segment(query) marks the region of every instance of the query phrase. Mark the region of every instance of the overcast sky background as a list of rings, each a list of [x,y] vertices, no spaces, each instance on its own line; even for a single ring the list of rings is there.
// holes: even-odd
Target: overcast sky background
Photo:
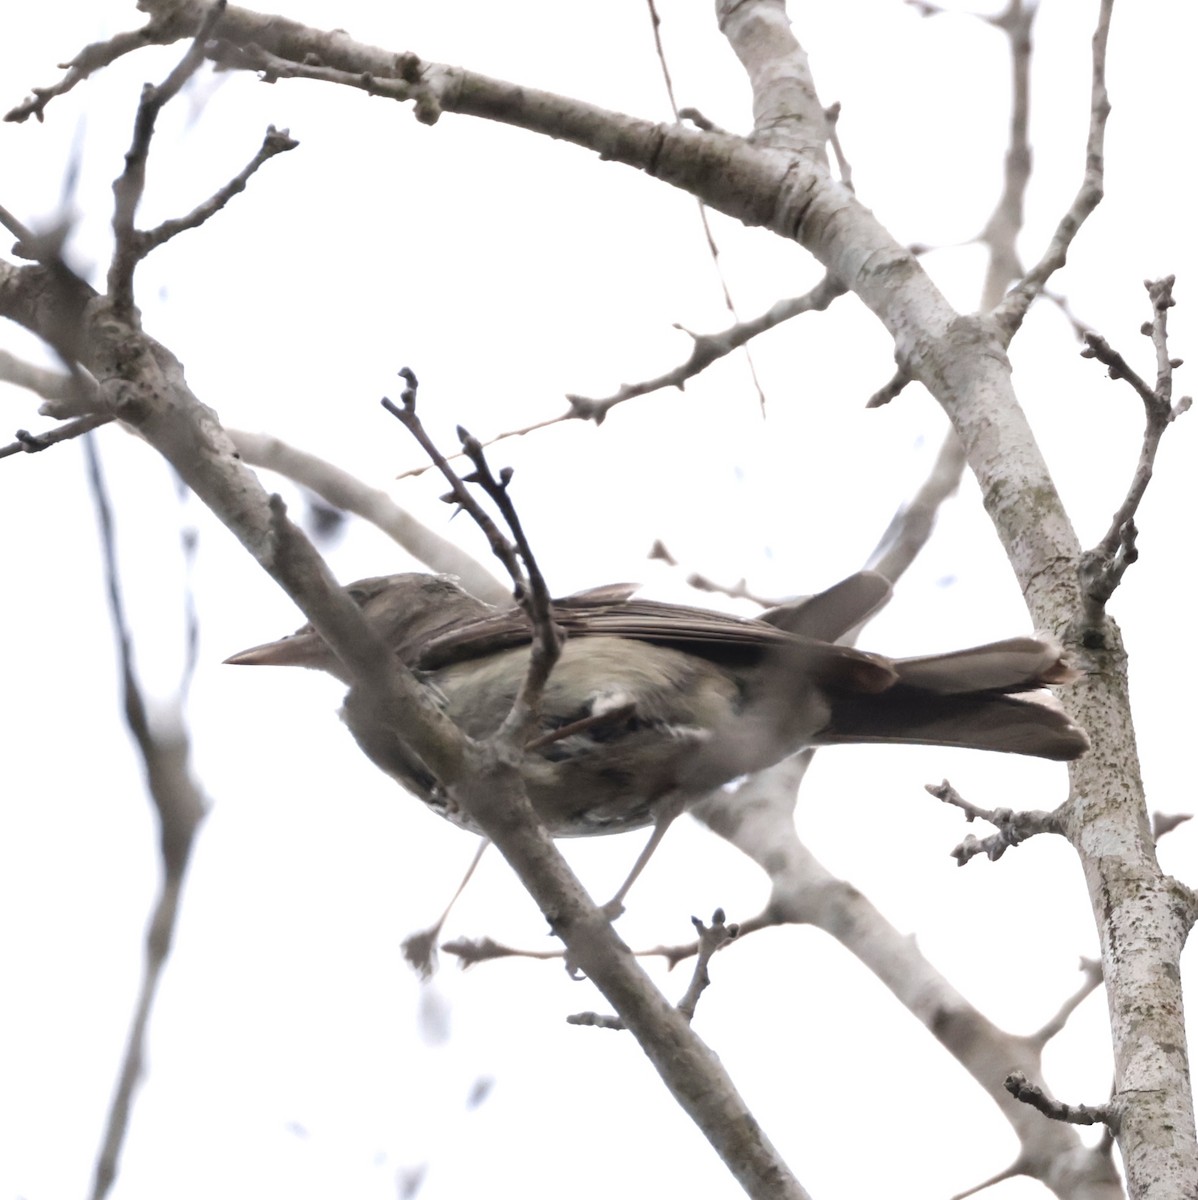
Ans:
[[[202,642],[190,713],[197,771],[214,805],[198,843],[115,1196],[395,1196],[398,1177],[427,1163],[423,1196],[438,1200],[516,1187],[530,1197],[689,1189],[711,1198],[741,1194],[625,1035],[565,1027],[564,1014],[603,1003],[553,964],[504,963],[418,985],[398,956],[399,940],[437,915],[473,852],[473,840],[406,798],[358,754],[335,716],[340,686],[314,674],[236,672],[222,658],[300,623],[292,604],[137,439],[108,428],[98,438],[117,516],[125,589],[147,687],[166,697],[179,677],[184,581],[194,588]],[[484,559],[481,537],[447,511],[430,476],[391,482],[422,456],[377,405],[405,364],[420,375],[422,414],[445,446],[459,421],[483,437],[561,412],[565,392],[598,396],[671,367],[689,351],[674,323],[705,332],[728,324],[692,198],[562,143],[451,115],[430,130],[399,106],[316,84],[205,72],[161,117],[140,224],[187,211],[243,166],[272,122],[300,140],[208,225],[159,250],[137,274],[145,327],[183,360],[191,388],[233,428],[265,429],[354,471]],[[155,830],[118,708],[114,655],[81,448],[0,463],[6,561],[5,782],[0,801],[0,959],[8,981],[0,1041],[0,1196],[78,1197],[88,1184],[138,982],[144,921],[158,884]],[[597,429],[576,424],[501,443],[491,462],[516,466],[515,496],[554,591],[637,578],[656,596],[695,599],[647,550],[660,537],[687,569],[779,596],[820,589],[859,567],[936,454],[945,420],[921,388],[869,413],[863,403],[893,373],[892,349],[880,325],[851,297],[771,333],[752,348],[769,409],[764,420],[742,355],[728,358],[685,390],[630,402]],[[756,936],[718,959],[696,1024],[814,1195],[915,1194],[945,1197],[1003,1168],[1015,1145],[998,1113],[869,974],[821,934],[788,928]],[[987,1016],[1015,1032],[1037,1028],[1077,985],[1076,958],[1098,952],[1079,870],[1065,843],[1040,838],[1000,861],[958,870],[947,852],[968,831],[921,788],[946,776],[978,804],[1053,808],[1065,796],[1063,767],[940,750],[867,748],[821,754],[799,801],[800,832],[829,868],[853,880]],[[966,243],[985,223],[999,186],[1009,95],[1005,42],[971,17],[924,20],[897,1],[793,7],[823,102],[844,104],[840,130],[860,197],[901,241],[943,246],[924,262],[956,306],[976,304],[984,254]],[[1182,5],[1123,5],[1111,37],[1108,193],[1054,284],[1078,313],[1150,374],[1143,278],[1177,273],[1173,353],[1198,355],[1191,179],[1194,15]],[[670,119],[644,5],[288,3],[287,17],[657,120]],[[1192,582],[1195,434],[1191,417],[1169,432],[1140,522],[1142,556],[1112,605],[1129,645],[1138,739],[1153,808],[1192,811],[1192,704],[1175,682]],[[50,104],[44,125],[0,126],[0,202],[31,225],[58,212],[69,162],[78,154],[73,262],[102,285],[112,195],[142,82],[162,80],[183,49],[135,54]],[[1142,417],[1134,395],[1082,360],[1059,311],[1040,303],[1012,349],[1017,385],[1084,545],[1100,537],[1135,465]],[[954,648],[1026,630],[1027,613],[970,481],[862,645],[896,655]],[[1033,100],[1034,179],[1022,248],[1033,260],[1081,181],[1093,5],[1055,2],[1038,21]],[[706,831],[681,821],[638,886],[620,932],[634,947],[686,939],[690,913],[749,917],[767,896],[761,874]],[[87,42],[138,23],[132,4],[59,2],[6,12],[0,58],[5,111]],[[679,102],[738,132],[750,127],[749,89],[707,6],[661,0],[662,32]],[[743,316],[812,287],[820,273],[801,249],[713,214],[723,270]],[[466,893],[448,931],[546,947],[543,921],[495,855]],[[1048,1054],[1050,1086],[1070,1102],[1105,1100],[1110,1069],[1104,1002],[1094,995]],[[413,566],[382,534],[355,524],[328,551],[342,581]],[[641,844],[636,835],[565,846],[593,894],[610,895]],[[1165,868],[1194,883],[1196,834],[1184,826],[1160,847]],[[5,386],[0,399],[9,427],[45,428],[30,397]],[[7,326],[0,345],[49,364],[41,348]],[[1004,1200],[1046,1194],[1016,1180],[993,1191]],[[183,529],[199,537],[190,577],[179,549]],[[266,479],[299,512],[303,500],[287,481]],[[484,1103],[467,1107],[479,1079],[493,1083]],[[652,968],[675,997],[687,982]]]

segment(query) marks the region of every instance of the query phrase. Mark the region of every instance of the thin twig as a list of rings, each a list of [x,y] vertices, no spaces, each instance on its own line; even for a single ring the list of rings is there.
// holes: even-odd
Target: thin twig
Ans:
[[[1018,329],[1032,303],[1043,290],[1051,276],[1064,265],[1069,248],[1085,221],[1102,200],[1104,192],[1104,152],[1105,130],[1111,107],[1105,81],[1107,43],[1114,0],[1101,0],[1096,28],[1092,38],[1092,66],[1090,115],[1083,180],[1073,202],[1058,224],[1040,260],[992,311],[1009,340]]]
[[[1010,112],[1008,142],[1004,160],[1003,186],[994,210],[978,238],[988,251],[987,273],[982,291],[982,308],[989,310],[999,303],[1009,284],[1023,273],[1016,241],[1024,226],[1025,199],[1032,173],[1032,156],[1029,132],[1030,120],[1030,86],[1032,51],[1032,27],[1039,5],[1025,6],[1024,0],[1011,0],[1003,12],[989,19],[990,23],[1003,32],[1008,40],[1012,95]]]
[[[134,219],[144,192],[149,151],[158,114],[178,93],[205,60],[205,40],[226,9],[226,0],[214,0],[188,50],[163,82],[156,87],[147,83],[143,88],[134,125],[132,142],[125,156],[125,169],[113,184],[114,204],[112,223],[115,244],[108,272],[107,289],[116,312],[124,318],[133,312],[133,277],[136,267],[152,247],[147,244],[147,235],[135,228]]]
[[[18,244],[13,250],[18,256],[26,258],[37,259],[38,255],[30,249],[30,245],[38,240],[37,235],[4,206],[0,205],[0,224],[18,239]]]
[[[264,82],[272,83],[281,78],[295,78],[357,88],[370,95],[402,102],[413,101],[415,118],[423,124],[434,125],[441,115],[440,103],[434,91],[423,82],[423,65],[416,54],[406,53],[395,55],[389,71],[351,71],[330,66],[311,56],[299,63],[272,53],[257,43],[236,44],[218,40],[209,50],[212,60],[223,66],[260,71]]]
[[[720,262],[720,251],[711,228],[706,206],[701,200],[697,200],[699,216],[708,251],[717,275],[725,305],[735,322],[740,323],[740,317]],[[677,102],[661,36],[661,20],[657,10],[655,0],[646,0],[652,25],[655,47],[671,109],[676,122],[681,122],[682,118]],[[761,411],[765,412],[766,400],[755,366],[750,349],[745,344],[744,352],[751,379],[757,394]]]
[[[1102,984],[1103,978],[1102,964],[1100,960],[1082,958],[1078,966],[1083,973],[1083,981],[1072,995],[1065,1000],[1057,1012],[1037,1031],[1029,1037],[1035,1044],[1042,1047],[1065,1028],[1068,1020],[1084,1000]]]
[[[455,956],[463,970],[482,962],[511,957],[527,958],[539,960],[562,959],[565,952],[559,949],[538,951],[524,950],[509,947],[488,937],[474,939],[460,938],[442,944],[441,950]]]
[[[897,582],[911,565],[930,539],[940,510],[959,488],[966,461],[963,446],[955,431],[949,428],[933,465],[922,485],[911,499],[901,506],[866,562],[869,567],[878,571],[893,583]]]
[[[727,924],[724,909],[716,908],[710,927],[697,917],[692,917],[692,923],[697,931],[699,948],[690,984],[686,992],[676,1006],[688,1022],[693,1021],[699,998],[711,983],[708,968],[711,958],[728,943],[739,936],[740,928],[736,923]]]
[[[838,174],[841,182],[849,192],[855,191],[852,176],[851,166],[844,152],[838,133],[839,119],[843,108],[838,100],[826,108],[824,113],[827,124],[829,140],[837,166]]]
[[[89,416],[81,417],[40,434],[33,434],[23,429],[18,429],[15,434],[15,441],[6,446],[0,447],[0,459],[20,453],[37,453],[61,442],[81,436],[113,420],[110,415],[96,414]]]
[[[1141,332],[1153,340],[1158,374],[1154,386],[1145,381],[1105,339],[1093,332],[1085,334],[1086,347],[1081,354],[1104,363],[1112,380],[1125,380],[1142,400],[1145,412],[1145,427],[1136,468],[1124,499],[1114,514],[1108,530],[1096,546],[1082,555],[1080,570],[1086,624],[1093,628],[1100,624],[1105,608],[1129,566],[1138,559],[1136,515],[1153,475],[1155,460],[1163,434],[1172,422],[1191,407],[1191,397],[1185,396],[1172,404],[1172,374],[1182,361],[1170,357],[1168,349],[1167,315],[1174,302],[1172,297],[1173,276],[1144,283],[1152,306],[1152,320],[1141,327]]]
[[[134,1094],[142,1075],[146,1032],[177,925],[185,874],[198,831],[207,811],[207,802],[188,770],[190,749],[183,720],[171,721],[169,734],[152,730],[133,661],[132,638],[125,613],[117,565],[111,508],[93,438],[83,442],[88,461],[88,477],[100,524],[110,612],[118,647],[123,683],[125,719],[143,761],[148,789],[158,818],[163,876],[161,889],[153,907],[146,937],[143,975],[97,1163],[92,1188],[92,1200],[103,1200],[116,1178],[121,1150],[128,1130]]]
[[[459,426],[459,434],[464,452],[476,468],[466,480],[480,485],[499,510],[512,536],[516,551],[524,565],[526,583],[523,589],[518,588],[517,599],[529,616],[534,632],[527,673],[513,705],[495,737],[512,745],[524,744],[536,724],[545,685],[560,655],[564,637],[554,624],[548,588],[508,490],[513,468],[503,468],[498,479],[492,473],[480,443]]]
[[[743,927],[735,923],[727,924],[724,910],[716,908],[710,927],[697,917],[690,918],[699,936],[684,956],[695,954],[696,960],[688,988],[675,1007],[688,1023],[693,1021],[699,999],[711,982],[708,968],[711,958],[730,942],[740,936]],[[570,1024],[622,1031],[626,1027],[620,1017],[587,1012],[570,1015],[566,1020]],[[663,952],[659,950],[641,953],[650,954]],[[675,958],[670,964],[671,969],[679,959]]]
[[[58,65],[67,72],[58,83],[45,87],[35,87],[30,97],[7,113],[3,120],[20,124],[33,115],[40,122],[44,120],[44,111],[50,100],[67,92],[94,73],[125,55],[149,45],[169,44],[182,36],[173,13],[156,13],[141,29],[121,32],[106,40],[89,44],[68,62]]]
[[[403,424],[422,447],[449,483],[452,491],[444,499],[459,504],[481,529],[512,580],[516,599],[528,616],[533,632],[528,668],[522,686],[502,725],[493,736],[496,742],[514,749],[522,749],[536,723],[544,687],[560,654],[562,638],[553,621],[548,588],[507,489],[513,470],[505,467],[497,478],[491,471],[480,443],[461,427],[457,428],[464,452],[476,468],[470,476],[459,477],[428,435],[416,411],[418,382],[413,371],[405,366],[399,373],[407,385],[401,395],[401,406],[384,397],[381,405]],[[477,483],[499,509],[513,537],[507,538],[466,487],[467,482]]]
[[[676,325],[692,339],[691,354],[687,360],[668,371],[649,380],[621,386],[615,393],[603,398],[589,398],[573,394],[566,396],[572,410],[558,420],[585,419],[601,424],[611,409],[631,399],[669,387],[684,390],[686,382],[720,359],[762,333],[805,312],[822,311],[846,291],[844,285],[830,275],[826,275],[817,285],[805,294],[776,302],[763,314],[713,334],[697,334]]]
[[[42,405],[39,411],[43,415],[59,418],[72,415],[93,415],[87,410],[96,407],[98,389],[93,377],[81,368],[69,372],[40,367],[5,350],[0,350],[0,380],[28,390],[49,403]]]
[[[285,130],[278,130],[270,124],[258,150],[250,161],[239,173],[184,217],[165,220],[156,227],[141,234],[142,257],[180,233],[197,228],[226,206],[234,196],[244,191],[251,176],[274,156],[295,149],[300,144]]]
[[[692,339],[692,350],[688,359],[665,373],[641,382],[624,385],[613,394],[602,398],[590,398],[572,394],[566,395],[571,407],[567,412],[517,428],[504,431],[480,442],[487,449],[508,438],[522,437],[545,428],[575,420],[589,420],[600,426],[613,408],[631,399],[670,387],[684,390],[687,381],[760,334],[805,312],[823,311],[837,298],[845,294],[844,285],[826,275],[813,289],[803,295],[776,302],[763,314],[713,334],[697,334],[674,325]],[[422,465],[401,473],[397,478],[416,477],[431,469]]]
[[[314,493],[336,510],[352,513],[374,524],[401,547],[434,571],[456,575],[471,594],[491,604],[510,604],[510,591],[473,557],[411,516],[384,490],[370,486],[350,473],[315,455],[298,449],[272,435],[228,430],[243,460],[251,465],[275,471]]]
[[[1087,1125],[1100,1124],[1110,1125],[1114,1119],[1114,1114],[1110,1105],[1071,1105],[1050,1099],[1040,1087],[1030,1083],[1022,1072],[1012,1072],[1004,1081],[1005,1089],[1019,1101],[1030,1105],[1051,1119],[1073,1124]]]
[[[1059,834],[1063,832],[1059,816],[1055,813],[1038,810],[1017,811],[1008,808],[984,809],[964,799],[945,779],[942,783],[925,785],[925,790],[943,802],[961,809],[969,822],[979,818],[996,827],[996,833],[982,840],[968,835],[951,853],[960,867],[979,854],[984,854],[992,861],[999,859],[1007,850],[1034,836],[1045,833]]]
[[[473,496],[428,434],[416,412],[416,401],[419,384],[414,372],[405,366],[397,373],[406,383],[398,405],[385,396],[381,401],[382,407],[400,421],[425,452],[431,461],[450,485],[451,491],[441,500],[457,504],[476,523],[487,539],[491,549],[507,571],[518,594],[525,586],[524,574],[513,547],[494,521]]]

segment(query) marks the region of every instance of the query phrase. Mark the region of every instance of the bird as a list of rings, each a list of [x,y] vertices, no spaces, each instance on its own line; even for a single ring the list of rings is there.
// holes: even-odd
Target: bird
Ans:
[[[877,572],[862,571],[818,594],[745,618],[700,608],[635,598],[636,585],[614,583],[551,601],[551,617],[565,639],[541,700],[538,724],[524,750],[521,774],[533,807],[552,837],[597,836],[656,824],[650,850],[673,817],[711,792],[806,749],[845,743],[929,744],[1071,760],[1088,750],[1089,739],[1044,688],[1077,679],[1056,643],[1040,637],[1017,637],[944,654],[895,659],[837,643],[888,600],[892,585]],[[521,606],[495,607],[473,597],[451,576],[404,573],[359,580],[346,588],[376,635],[428,688],[435,703],[470,737],[483,738],[499,729],[526,674],[535,629]],[[373,762],[442,816],[481,833],[395,729],[378,717],[344,665],[310,624],[292,634],[239,652],[224,661],[238,665],[298,666],[326,671],[350,686],[340,715],[361,748]]]

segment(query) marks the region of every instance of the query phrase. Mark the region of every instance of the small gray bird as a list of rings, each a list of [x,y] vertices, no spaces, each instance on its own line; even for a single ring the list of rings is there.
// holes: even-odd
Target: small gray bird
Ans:
[[[530,743],[521,769],[532,804],[553,836],[583,836],[667,824],[674,814],[726,782],[770,766],[804,748],[843,743],[908,743],[966,747],[1069,761],[1088,749],[1088,738],[1047,694],[1016,696],[1076,678],[1054,643],[1024,636],[948,654],[894,660],[833,643],[886,602],[891,586],[881,575],[864,571],[809,599],[770,610],[757,619],[632,598],[633,585],[611,585],[553,601],[553,616],[566,638],[542,702],[539,732]],[[378,635],[431,689],[438,705],[470,736],[494,733],[508,712],[526,673],[532,629],[520,608],[497,609],[473,598],[448,576],[400,574],[362,580],[347,588]],[[447,818],[474,828],[394,729],[377,720],[338,658],[309,625],[292,635],[232,655],[229,664],[301,666],[325,670],[351,685],[341,714],[362,750],[381,768]]]

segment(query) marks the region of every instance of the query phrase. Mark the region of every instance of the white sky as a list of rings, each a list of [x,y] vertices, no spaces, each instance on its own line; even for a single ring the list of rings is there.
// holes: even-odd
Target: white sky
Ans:
[[[338,685],[313,675],[235,673],[221,658],[300,623],[288,601],[135,439],[109,428],[99,439],[118,514],[127,600],[138,624],[138,660],[150,686],[167,695],[179,668],[180,526],[197,529],[201,661],[192,701],[196,768],[214,804],[198,846],[115,1196],[394,1196],[398,1172],[427,1160],[429,1200],[514,1190],[531,1197],[690,1189],[711,1198],[741,1194],[625,1036],[565,1027],[563,1014],[602,1003],[552,965],[513,963],[441,975],[425,994],[399,961],[398,941],[438,913],[474,849],[471,840],[408,800],[358,755],[336,719]],[[446,441],[459,421],[482,436],[556,413],[566,392],[599,395],[672,366],[688,348],[671,324],[707,331],[727,323],[692,199],[564,144],[458,117],[426,129],[398,106],[316,85],[207,74],[161,119],[141,223],[186,211],[249,160],[268,122],[291,129],[301,148],[270,163],[215,221],[156,253],[137,277],[146,326],[184,361],[191,386],[230,426],[270,430],[383,486],[420,456],[376,405],[406,363],[421,377],[424,418]],[[154,830],[120,718],[95,531],[78,446],[0,464],[7,566],[6,782],[0,802],[0,959],[8,979],[0,1042],[0,1196],[77,1197],[87,1187],[138,981],[143,924],[158,881]],[[689,569],[782,595],[821,588],[857,568],[937,450],[944,419],[918,388],[880,412],[862,406],[893,370],[885,333],[853,298],[771,333],[752,350],[770,407],[763,422],[742,358],[729,358],[685,391],[629,403],[597,430],[575,425],[504,443],[492,461],[516,465],[517,499],[555,590],[640,578],[658,595],[681,595],[679,582],[643,555],[660,536]],[[719,958],[696,1024],[814,1195],[951,1195],[1004,1167],[1015,1145],[999,1115],[878,984],[821,934],[795,929],[767,932]],[[978,803],[1054,807],[1063,796],[1063,768],[946,751],[870,749],[823,754],[800,801],[800,831],[826,865],[852,879],[986,1015],[1014,1031],[1035,1029],[1076,985],[1076,957],[1097,950],[1082,884],[1067,845],[1044,839],[959,872],[947,852],[967,830],[921,790],[946,775]],[[823,100],[844,103],[841,131],[860,195],[899,239],[952,247],[978,231],[994,203],[1007,113],[1005,46],[971,18],[922,21],[905,5],[870,1],[793,7]],[[1108,195],[1055,284],[1078,313],[1150,372],[1142,279],[1176,271],[1175,354],[1198,355],[1191,178],[1193,14],[1161,2],[1122,7],[1112,38]],[[669,117],[642,4],[346,4],[309,0],[287,16],[663,121]],[[1112,607],[1128,638],[1141,754],[1154,808],[1191,811],[1191,705],[1172,675],[1190,587],[1195,435],[1191,417],[1170,432],[1140,522],[1142,555]],[[1142,420],[1133,395],[1081,360],[1057,311],[1039,305],[1013,350],[1017,383],[1084,544],[1094,543],[1127,486]],[[102,277],[110,196],[142,81],[162,79],[179,47],[133,56],[51,104],[45,125],[0,126],[0,202],[31,224],[55,210],[72,144],[82,146],[75,256]],[[1018,595],[970,482],[865,645],[894,654],[956,647],[1026,629]],[[1048,3],[1038,29],[1033,132],[1037,164],[1023,249],[1032,259],[1080,180],[1092,5]],[[651,867],[620,930],[633,946],[686,939],[689,913],[751,916],[766,898],[763,877],[715,838],[682,821]],[[136,23],[131,4],[62,2],[6,13],[0,70],[6,110],[87,41]],[[748,128],[748,88],[706,5],[659,3],[678,99],[734,131]],[[713,215],[724,271],[744,316],[812,286],[819,274],[800,249]],[[543,922],[496,857],[468,890],[449,932],[546,946]],[[1104,1005],[1093,996],[1049,1054],[1049,1083],[1063,1099],[1100,1102],[1110,1086]],[[329,554],[344,581],[410,565],[379,533],[353,527]],[[609,895],[640,843],[619,837],[565,847],[594,893]],[[927,268],[959,307],[975,303],[983,257],[966,246],[929,255]],[[479,535],[448,515],[428,477],[393,485],[397,500],[480,554]],[[1193,883],[1197,834],[1185,827],[1160,847],[1164,867]],[[29,398],[3,389],[9,427],[44,428]],[[452,1032],[437,1044],[420,1040],[421,1015],[441,1008]],[[1019,1180],[993,1192],[1004,1200],[1045,1194]],[[465,1111],[476,1078],[495,1080],[485,1104]],[[7,327],[0,345],[34,356],[38,349]]]

